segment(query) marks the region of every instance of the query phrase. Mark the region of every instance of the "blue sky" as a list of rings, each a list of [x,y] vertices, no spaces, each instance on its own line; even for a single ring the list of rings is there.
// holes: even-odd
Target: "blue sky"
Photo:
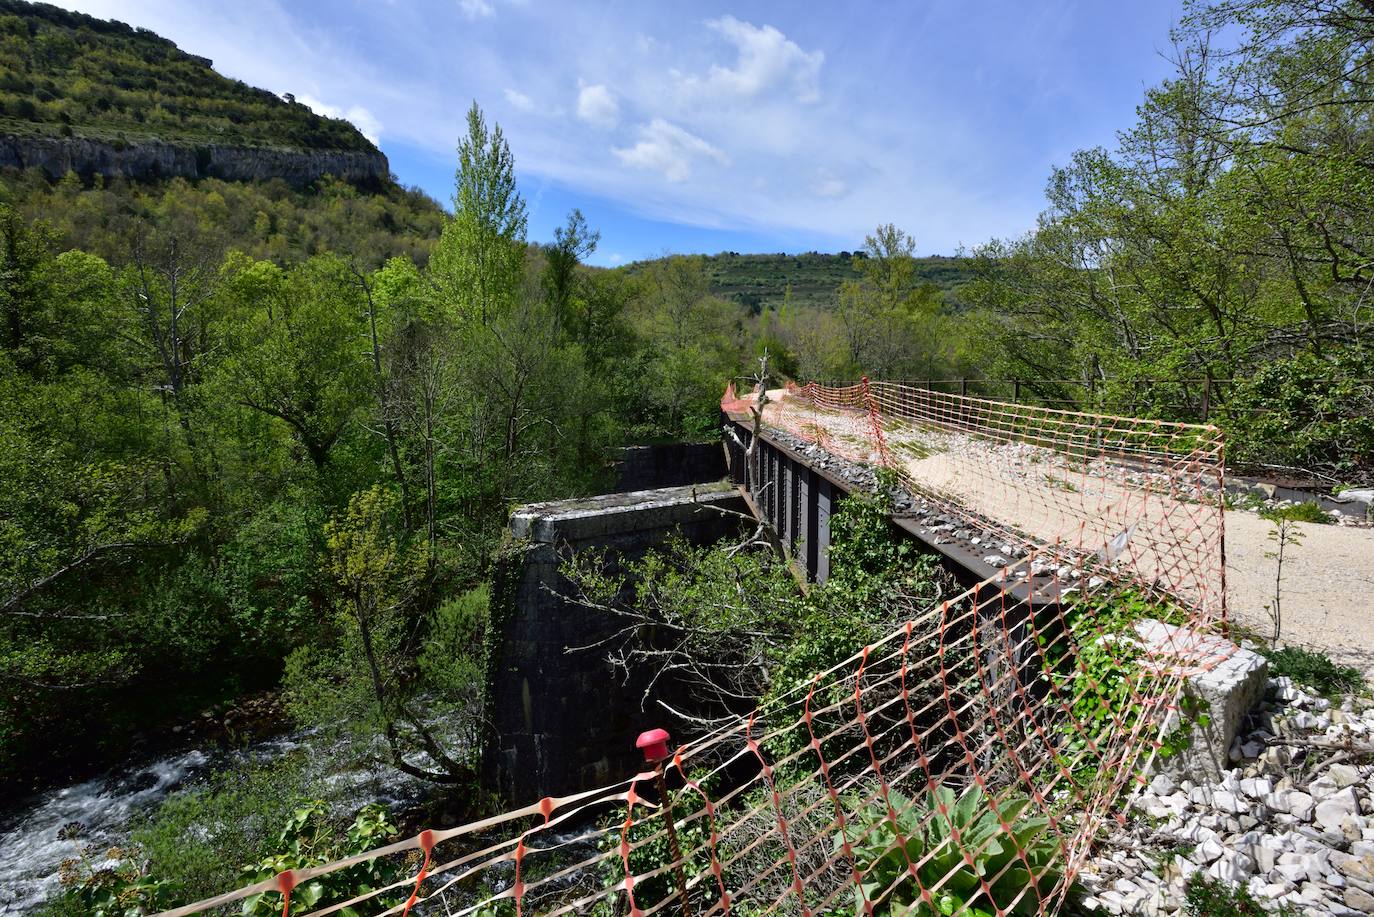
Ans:
[[[545,241],[575,206],[603,233],[594,262],[612,264],[672,252],[841,250],[855,248],[875,225],[892,221],[912,234],[921,254],[943,254],[1032,228],[1051,165],[1065,163],[1075,149],[1113,143],[1116,131],[1130,125],[1144,89],[1167,76],[1168,29],[1180,16],[1181,0],[914,0],[898,3],[588,3],[548,0],[241,0],[230,3],[188,3],[183,0],[68,0],[63,6],[153,29],[233,78],[299,98],[321,112],[349,118],[382,147],[399,179],[448,201],[462,117],[473,98],[507,133],[530,212],[530,238]]]

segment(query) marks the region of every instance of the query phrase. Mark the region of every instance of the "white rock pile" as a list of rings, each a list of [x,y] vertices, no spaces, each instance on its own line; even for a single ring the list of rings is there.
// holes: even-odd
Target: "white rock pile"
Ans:
[[[1276,910],[1285,904],[1301,915],[1374,915],[1374,756],[1360,752],[1374,744],[1374,700],[1350,696],[1336,702],[1305,692],[1286,678],[1270,679],[1266,698],[1230,751],[1231,766],[1217,783],[1158,776],[1131,801],[1127,825],[1106,841],[1079,877],[1090,894],[1085,904],[1111,914],[1169,915],[1183,908],[1185,881],[1196,873],[1246,887],[1257,900]]]

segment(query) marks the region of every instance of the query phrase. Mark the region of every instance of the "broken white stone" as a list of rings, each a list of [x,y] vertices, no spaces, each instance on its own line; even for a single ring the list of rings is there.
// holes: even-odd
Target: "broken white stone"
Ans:
[[[1244,882],[1254,871],[1256,866],[1255,861],[1247,854],[1236,852],[1231,852],[1219,859],[1208,868],[1207,873],[1210,877],[1237,884]]]
[[[1347,764],[1337,763],[1330,766],[1324,775],[1338,788],[1343,788],[1362,783],[1363,779],[1357,768]]]
[[[1314,816],[1316,823],[1325,829],[1334,832],[1341,832],[1342,818],[1359,815],[1359,799],[1352,790],[1347,789],[1333,793],[1320,801],[1315,808]]]
[[[1195,863],[1202,865],[1210,864],[1217,860],[1226,852],[1226,848],[1215,838],[1208,838],[1197,846],[1190,857]]]
[[[1265,806],[1276,812],[1287,813],[1292,815],[1299,820],[1305,822],[1311,819],[1314,805],[1314,801],[1310,795],[1301,791],[1289,790],[1284,790],[1267,795],[1261,800]]]

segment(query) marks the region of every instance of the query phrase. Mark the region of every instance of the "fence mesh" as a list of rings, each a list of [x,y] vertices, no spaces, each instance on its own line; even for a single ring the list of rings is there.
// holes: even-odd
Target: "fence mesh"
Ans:
[[[763,409],[764,422],[850,461],[888,467],[905,490],[930,498],[977,533],[981,545],[1012,545],[1017,552],[1036,547],[1075,568],[1094,563],[1099,573],[1173,596],[1191,606],[1206,619],[1222,619],[1225,613],[1223,442],[1216,427],[1084,413],[982,399],[866,379],[849,386],[796,385],[771,393]],[[757,400],[736,398],[727,408],[747,412]]]
[[[1189,728],[1178,703],[1180,679],[1223,662],[1231,648],[1213,632],[1225,616],[1221,556],[1221,446],[1215,430],[1019,407],[862,382],[845,388],[812,385],[771,393],[758,421],[852,463],[886,465],[903,487],[927,496],[993,542],[1016,540],[997,574],[948,602],[901,602],[901,626],[746,716],[690,740],[623,783],[530,806],[458,828],[429,831],[357,858],[291,873],[168,914],[197,914],[262,894],[284,913],[305,913],[289,901],[292,890],[357,864],[390,857],[406,862],[409,878],[312,913],[588,914],[1043,914],[1056,912],[1075,893],[1074,880],[1104,819],[1120,815],[1123,796],[1146,779],[1150,760],[1175,748]],[[728,391],[721,407],[738,420],[752,422],[760,399]]]

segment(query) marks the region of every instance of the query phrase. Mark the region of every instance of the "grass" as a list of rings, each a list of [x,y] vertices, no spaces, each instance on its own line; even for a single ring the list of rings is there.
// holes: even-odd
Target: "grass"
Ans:
[[[1314,689],[1327,696],[1361,691],[1365,686],[1365,681],[1359,670],[1349,666],[1338,665],[1323,653],[1296,646],[1288,646],[1276,649],[1260,649],[1260,653],[1270,661],[1270,677],[1287,676],[1295,682]]]
[[[1077,492],[1078,488],[1070,482],[1046,473],[1045,478],[1046,484],[1052,488],[1062,490],[1068,492]]]
[[[893,451],[918,461],[933,455],[936,451],[918,440],[902,439],[890,441],[890,446]]]

